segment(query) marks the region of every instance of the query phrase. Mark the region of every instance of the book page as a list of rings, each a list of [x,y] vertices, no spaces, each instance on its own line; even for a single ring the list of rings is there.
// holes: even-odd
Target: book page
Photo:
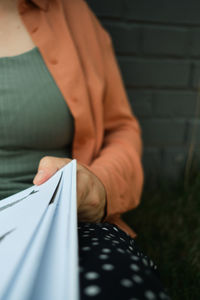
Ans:
[[[40,186],[35,186],[15,195],[3,200],[0,206],[0,222],[5,222],[2,232],[11,228],[15,225],[18,231],[11,237],[11,233],[3,238],[5,243],[0,243],[0,255],[5,255],[0,257],[0,268],[7,277],[7,281],[3,280],[4,286],[0,281],[0,299],[5,300],[45,300],[43,299],[54,300],[68,299],[79,300],[78,254],[77,219],[76,194],[76,160],[73,161],[61,169],[51,178],[47,182]],[[10,265],[9,270],[7,269],[8,253],[13,256]],[[15,243],[19,241],[21,245],[15,253]],[[11,222],[10,218],[11,214],[14,218]],[[27,224],[28,215],[31,218]],[[26,231],[21,227],[26,226]],[[6,223],[5,216],[9,221]],[[24,217],[26,211],[27,218]]]
[[[15,275],[10,282],[10,284],[7,288],[6,292],[4,295],[4,299],[14,300],[19,298],[20,294],[20,300],[24,299],[30,299],[34,284],[35,281],[38,274],[45,247],[50,230],[51,230],[52,222],[58,202],[61,190],[59,189],[60,183],[58,184],[57,190],[54,197],[54,201],[50,203],[41,221],[39,226],[30,242],[27,250],[24,255],[19,268]]]
[[[39,225],[42,218],[52,198],[61,176],[61,172],[57,172],[50,180],[39,186],[35,186],[13,196],[4,203],[4,200],[1,201],[0,222],[0,267],[1,271],[0,290],[0,299],[2,299],[7,287],[14,276],[27,249],[29,243],[33,237],[35,231]]]
[[[77,225],[76,189],[76,161],[73,161],[63,169],[63,174],[61,182],[61,187],[62,189],[59,197],[59,201],[52,224],[52,228],[49,235],[44,254],[33,290],[33,294],[30,300],[42,300],[46,299],[51,300],[61,300],[70,299],[75,300],[79,299],[78,261],[78,248]]]

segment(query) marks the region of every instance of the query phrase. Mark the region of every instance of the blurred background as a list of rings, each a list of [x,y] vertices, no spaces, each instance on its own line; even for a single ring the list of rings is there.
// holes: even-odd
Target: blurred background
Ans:
[[[150,0],[151,2],[140,0],[87,0],[88,4],[97,16],[104,27],[110,34],[131,106],[142,127],[144,147],[143,162],[145,174],[145,182],[141,205],[136,209],[126,214],[124,218],[134,229],[138,235],[138,242],[143,250],[158,264],[161,276],[173,299],[200,299],[200,174],[200,53],[200,2],[195,0],[171,1]]]

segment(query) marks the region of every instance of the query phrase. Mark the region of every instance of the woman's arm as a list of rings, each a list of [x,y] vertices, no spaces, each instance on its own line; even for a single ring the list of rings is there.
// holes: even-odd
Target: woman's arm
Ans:
[[[88,168],[101,180],[104,185],[107,193],[107,218],[111,215],[122,213],[137,206],[139,202],[142,190],[143,182],[143,171],[141,163],[142,146],[141,135],[141,130],[137,120],[132,114],[128,99],[120,71],[115,55],[111,38],[107,31],[102,27],[97,18],[88,7],[89,12],[97,31],[104,58],[104,64],[106,80],[106,85],[104,103],[104,131],[105,129],[104,141],[101,150],[96,158]]]

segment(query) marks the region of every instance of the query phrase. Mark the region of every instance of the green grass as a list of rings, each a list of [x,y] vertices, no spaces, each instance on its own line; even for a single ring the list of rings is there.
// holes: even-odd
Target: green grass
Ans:
[[[158,266],[164,284],[168,289],[169,293],[174,300],[183,300],[187,299],[194,300],[200,300],[200,175],[195,175],[191,181],[186,191],[181,183],[179,186],[169,188],[162,185],[153,191],[148,190],[144,191],[140,206],[136,209],[124,215],[124,218],[138,234],[137,241],[140,247],[147,255],[153,259]]]

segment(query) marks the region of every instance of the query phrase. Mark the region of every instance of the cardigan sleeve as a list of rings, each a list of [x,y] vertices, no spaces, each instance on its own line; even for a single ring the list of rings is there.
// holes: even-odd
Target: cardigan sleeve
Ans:
[[[139,204],[143,185],[143,170],[141,162],[142,149],[141,130],[140,126],[136,118],[132,113],[119,67],[115,55],[113,44],[109,33],[103,27],[88,5],[87,6],[96,30],[103,57],[105,73],[105,81],[106,83],[104,99],[104,142],[98,155],[92,162],[89,168],[101,181],[104,185],[107,195],[107,213],[105,221],[108,221],[110,217],[113,217],[134,208]]]

